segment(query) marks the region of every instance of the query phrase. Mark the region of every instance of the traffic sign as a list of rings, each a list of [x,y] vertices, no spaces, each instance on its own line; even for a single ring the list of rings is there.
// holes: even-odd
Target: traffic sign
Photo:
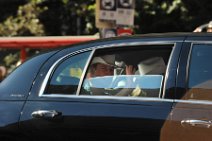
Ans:
[[[120,27],[127,26],[133,26],[134,24],[134,16],[135,0],[96,0],[96,27],[104,29],[102,28],[108,29]]]
[[[134,7],[134,0],[118,0],[118,7],[120,8],[124,8],[133,9]]]
[[[104,20],[100,20],[100,0],[96,0],[96,3],[95,16],[96,14],[95,19],[96,27],[99,28],[112,28],[116,26],[115,23],[116,22],[112,22]]]
[[[128,25],[133,26],[134,24],[134,16],[135,0],[118,0],[117,9],[117,15],[116,24],[119,25]]]
[[[99,19],[102,20],[106,20],[115,21],[116,19],[116,4],[117,6],[116,0],[100,0],[100,15]]]

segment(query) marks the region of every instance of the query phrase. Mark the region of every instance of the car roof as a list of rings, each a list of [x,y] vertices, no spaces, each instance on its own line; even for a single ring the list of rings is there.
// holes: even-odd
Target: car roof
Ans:
[[[170,32],[166,33],[155,33],[139,34],[127,36],[120,36],[108,38],[100,39],[93,40],[79,43],[68,45],[55,49],[58,50],[62,50],[68,48],[79,48],[79,45],[81,49],[89,47],[87,46],[92,44],[97,46],[105,43],[113,43],[118,41],[122,42],[120,41],[135,39],[143,40],[148,39],[152,40],[156,39],[169,41],[169,39],[172,39],[173,43],[176,39],[176,41],[182,41],[186,39],[194,39],[195,41],[195,38],[202,37],[205,39],[203,40],[211,40],[212,42],[212,33],[204,32]]]

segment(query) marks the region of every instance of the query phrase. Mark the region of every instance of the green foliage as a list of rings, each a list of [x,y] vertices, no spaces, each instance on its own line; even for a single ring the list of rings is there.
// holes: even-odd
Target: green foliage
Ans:
[[[32,0],[27,3],[27,4],[19,6],[16,16],[9,16],[4,22],[0,24],[0,36],[38,36],[45,35],[44,27],[42,23],[41,23],[39,19],[39,15],[46,10],[47,10],[47,7],[40,7],[40,4],[44,1],[42,0]],[[8,72],[12,71],[16,66],[17,62],[18,62],[20,57],[19,52],[13,52],[15,53],[10,53],[6,56],[4,58],[2,63],[8,68]]]
[[[45,35],[44,28],[38,17],[43,11],[47,10],[47,7],[42,7],[44,8],[39,7],[39,4],[43,2],[43,0],[31,0],[30,2],[22,6],[19,6],[16,16],[11,16],[7,18],[4,22],[0,24],[0,36],[20,36],[41,35]]]
[[[186,26],[191,19],[192,18],[188,15],[188,11],[187,8],[183,2],[182,0],[171,0],[173,1],[167,0],[145,0],[141,1],[137,0],[136,3],[136,8],[137,14],[135,20],[136,28],[137,26],[136,33],[138,34],[156,32],[182,32],[187,30],[188,32],[188,29],[186,29]]]
[[[95,26],[95,0],[86,0],[88,1],[82,0],[46,0],[44,4],[44,5],[48,7],[48,10],[41,14],[41,20],[45,27],[46,35],[51,36],[80,35],[94,34],[97,32],[97,28]]]

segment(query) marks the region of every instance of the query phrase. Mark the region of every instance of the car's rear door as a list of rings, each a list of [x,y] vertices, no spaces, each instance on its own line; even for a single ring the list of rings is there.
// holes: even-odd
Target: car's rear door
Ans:
[[[186,141],[190,140],[195,141],[208,141],[212,140],[212,95],[212,67],[211,63],[212,57],[212,42],[207,41],[211,37],[190,37],[185,44],[182,51],[184,55],[181,55],[179,66],[179,71],[178,75],[177,84],[178,88],[176,92],[176,100],[170,115],[172,119],[164,124],[164,129],[163,140],[172,141],[178,141],[176,140]]]
[[[45,138],[60,139],[62,138],[67,139],[105,139],[109,138],[118,139],[135,138],[139,137],[143,139],[152,140],[159,139],[161,130],[165,121],[167,120],[173,104],[173,100],[175,83],[175,77],[177,70],[177,65],[182,43],[168,42],[163,41],[151,44],[149,43],[142,43],[138,44],[138,40],[133,45],[136,47],[132,47],[133,40],[126,42],[120,42],[116,44],[105,45],[105,49],[110,48],[109,52],[113,52],[113,46],[118,53],[121,45],[125,44],[126,48],[134,49],[138,47],[142,53],[142,47],[151,55],[151,50],[154,52],[161,51],[166,54],[168,49],[169,55],[163,58],[169,57],[167,59],[167,69],[160,87],[161,90],[156,97],[133,97],[123,96],[123,97],[104,95],[97,96],[85,94],[78,85],[83,87],[83,78],[87,72],[86,70],[89,66],[89,62],[96,51],[92,48],[74,52],[75,53],[67,53],[67,50],[62,53],[59,59],[54,58],[52,62],[54,62],[53,65],[51,63],[43,67],[32,89],[32,91],[24,107],[20,121],[20,126],[23,131],[31,136],[35,139]],[[104,52],[104,48],[100,45],[102,51]],[[68,71],[66,65],[70,67]],[[134,57],[134,61],[136,61],[136,57]],[[70,76],[67,78],[67,73]]]

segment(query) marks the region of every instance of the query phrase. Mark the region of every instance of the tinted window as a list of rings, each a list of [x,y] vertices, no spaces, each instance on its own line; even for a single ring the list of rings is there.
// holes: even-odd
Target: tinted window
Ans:
[[[42,54],[31,59],[27,61],[20,66],[16,69],[6,78],[0,84],[0,89],[1,97],[7,97],[13,95],[24,95],[28,94],[34,80],[41,66],[51,55],[55,53],[56,52],[50,52],[48,53]]]
[[[97,50],[94,55],[89,66],[80,94],[83,95],[98,95],[123,96],[146,97],[159,97],[161,92],[163,80],[165,73],[167,64],[172,48],[165,46],[144,46],[141,48],[137,47],[133,47],[113,49],[105,49]]]
[[[61,62],[55,70],[47,87],[45,94],[76,94],[77,89],[81,76],[90,53],[91,52],[85,52],[71,57]]]
[[[212,67],[211,63],[212,57],[212,45],[194,45],[192,50],[191,55],[189,71],[188,87],[189,89],[185,97],[185,99],[191,99],[208,100],[212,100]]]

